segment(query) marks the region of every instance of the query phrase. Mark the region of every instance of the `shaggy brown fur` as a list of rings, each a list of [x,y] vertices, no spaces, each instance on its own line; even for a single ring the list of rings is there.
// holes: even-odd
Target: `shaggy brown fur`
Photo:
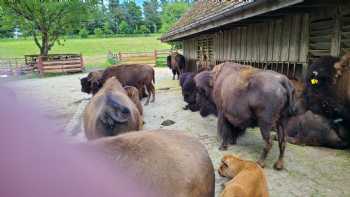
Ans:
[[[128,97],[127,93],[122,86],[118,80],[114,77],[108,79],[102,88],[98,93],[94,95],[84,111],[84,125],[86,137],[90,140],[106,136],[112,136],[129,131],[140,130],[142,127],[143,122],[141,114],[134,102]]]
[[[99,89],[98,87],[100,82],[101,77],[102,79],[102,75],[104,71],[105,70],[96,70],[98,71],[93,71],[88,74],[88,76],[81,79],[81,87],[82,85],[81,91],[89,94],[92,93],[92,94],[96,94]]]
[[[266,145],[260,158],[259,163],[263,168],[264,161],[272,146],[272,142],[270,136],[270,130],[275,127],[277,131],[279,141],[280,155],[278,161],[274,164],[275,169],[279,170],[283,169],[283,159],[285,147],[285,137],[284,128],[288,117],[294,114],[295,98],[295,92],[292,84],[287,77],[278,73],[271,71],[265,71],[242,65],[229,63],[223,63],[213,70],[213,96],[218,112],[218,133],[222,140],[220,149],[225,150],[229,144],[235,144],[238,137],[245,132],[246,128],[251,127],[259,126],[261,131],[262,136],[266,143]]]
[[[160,129],[156,130],[144,131],[126,133],[118,136],[105,138],[92,142],[92,145],[96,146],[110,159],[124,171],[128,172],[133,175],[138,180],[151,190],[159,192],[161,197],[214,197],[215,183],[214,169],[208,153],[205,147],[200,143],[198,139],[186,135],[181,131],[174,131]]]
[[[134,103],[138,109],[141,115],[143,115],[143,108],[140,101],[139,91],[135,87],[131,86],[124,86],[124,88],[126,92],[129,97]]]
[[[350,52],[346,54],[340,59],[340,61],[335,64],[334,67],[336,69],[335,80],[334,78],[335,82],[336,82],[339,77],[340,79],[340,77],[344,71],[345,70],[350,68]]]
[[[147,65],[135,64],[124,64],[122,65],[118,65],[107,68],[104,72],[102,76],[100,85],[104,84],[105,81],[109,78],[113,76],[115,76],[120,82],[123,86],[132,86],[136,87],[141,95],[144,91],[144,87],[146,89],[148,93],[147,100],[145,104],[146,105],[148,105],[150,101],[151,96],[153,96],[151,102],[155,102],[155,89],[153,84],[155,81],[155,74],[154,70],[151,66]]]
[[[196,104],[198,108],[199,106],[200,114],[201,116],[205,117],[211,114],[216,115],[217,115],[217,108],[214,102],[214,100],[212,92],[213,86],[212,82],[213,74],[211,71],[204,71],[196,75],[194,79],[196,87]]]
[[[221,164],[218,170],[219,175],[224,177],[233,178],[229,182],[225,183],[225,188],[219,197],[267,197],[269,196],[266,178],[262,168],[254,162],[250,161],[243,160],[236,156],[230,155],[225,155],[222,159]]]
[[[306,113],[295,116],[290,118],[287,125],[286,130],[287,136],[287,141],[290,143],[299,145],[320,146],[324,146],[332,148],[342,149],[347,148],[349,144],[343,140],[346,136],[346,132],[343,126],[339,126],[336,128],[332,128],[333,126],[331,121],[325,118],[320,115],[312,113],[311,111],[307,111]]]
[[[305,89],[303,93],[303,102],[305,103],[306,109],[312,111],[313,113],[321,115],[330,120],[339,122],[340,125],[350,129],[350,92],[349,88],[350,84],[350,70],[348,66],[346,66],[348,59],[348,54],[340,60],[336,57],[328,56],[321,57],[311,64],[308,68],[305,79]]]

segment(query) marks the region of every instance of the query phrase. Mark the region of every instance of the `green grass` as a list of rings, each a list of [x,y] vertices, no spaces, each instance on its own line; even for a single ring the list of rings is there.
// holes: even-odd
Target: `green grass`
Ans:
[[[110,49],[114,53],[121,51],[122,52],[152,51],[155,49],[169,49],[171,45],[161,43],[159,39],[160,35],[151,35],[146,37],[128,37],[106,38],[98,38],[76,39],[67,39],[61,46],[56,43],[50,53],[82,53],[84,57],[85,64],[89,67],[100,66],[104,66],[108,65],[107,60],[107,54]],[[0,40],[0,58],[7,58],[22,57],[26,54],[38,54],[38,49],[32,39],[26,39],[16,40],[8,39]]]

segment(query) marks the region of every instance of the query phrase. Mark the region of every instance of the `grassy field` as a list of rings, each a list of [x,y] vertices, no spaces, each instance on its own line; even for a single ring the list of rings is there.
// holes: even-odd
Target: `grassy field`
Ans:
[[[160,35],[154,35],[146,37],[129,37],[107,38],[98,38],[76,39],[67,39],[61,46],[56,43],[50,53],[82,53],[84,57],[85,63],[89,66],[100,66],[106,64],[107,60],[107,54],[110,49],[113,52],[126,52],[147,51],[151,51],[155,49],[169,49],[171,45],[161,43],[159,39]],[[5,58],[22,57],[26,54],[38,54],[38,49],[33,40],[29,39],[25,40],[0,40],[0,58]]]

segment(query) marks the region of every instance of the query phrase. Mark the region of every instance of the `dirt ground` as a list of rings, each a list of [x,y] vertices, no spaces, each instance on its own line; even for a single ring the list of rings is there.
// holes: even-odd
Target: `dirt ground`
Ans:
[[[277,160],[278,152],[278,146],[276,141],[266,161],[267,165],[265,169],[269,186],[270,196],[274,197],[289,196],[296,196],[300,197],[311,196],[326,196],[337,197],[350,196],[350,150],[334,150],[325,148],[313,147],[305,147],[288,144],[286,149],[285,164],[286,169],[280,172],[273,170],[273,163]],[[167,68],[156,68],[156,102],[144,107],[144,113],[145,129],[158,128],[178,129],[197,137],[206,145],[216,169],[223,154],[230,153],[239,154],[243,159],[257,160],[262,150],[264,143],[257,129],[249,129],[243,137],[239,138],[237,145],[230,147],[228,151],[223,152],[218,150],[218,143],[216,137],[216,117],[203,118],[197,113],[185,111],[181,108],[185,106],[177,80],[173,82],[170,72]],[[38,79],[23,80],[6,83],[6,86],[15,87],[19,100],[31,98],[34,98],[47,116],[58,121],[57,126],[63,129],[68,140],[75,142],[84,141],[85,139],[82,130],[81,123],[81,116],[90,96],[80,92],[80,85],[79,78],[87,74],[72,75]],[[216,189],[217,197],[222,189],[222,185],[226,180],[220,177],[216,174]],[[172,126],[163,127],[161,123],[166,120],[171,120],[175,122]]]

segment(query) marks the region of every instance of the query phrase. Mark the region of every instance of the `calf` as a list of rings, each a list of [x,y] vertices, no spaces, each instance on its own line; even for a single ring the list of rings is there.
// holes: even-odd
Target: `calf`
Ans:
[[[122,86],[120,82],[114,77],[107,80],[103,86],[92,98],[86,107],[84,114],[84,126],[86,137],[90,140],[106,136],[113,136],[122,133],[130,131],[141,130],[143,122],[140,110],[138,108],[135,103],[131,100],[126,91]]]
[[[114,137],[110,137],[98,140],[91,143],[92,147],[96,147],[109,159],[124,172],[128,172],[130,174],[134,174],[134,178],[143,183],[145,188],[159,193],[159,196],[170,197],[214,197],[215,178],[213,166],[210,158],[205,146],[200,143],[198,139],[186,135],[181,131],[173,131],[158,129],[158,130],[131,132]]]

